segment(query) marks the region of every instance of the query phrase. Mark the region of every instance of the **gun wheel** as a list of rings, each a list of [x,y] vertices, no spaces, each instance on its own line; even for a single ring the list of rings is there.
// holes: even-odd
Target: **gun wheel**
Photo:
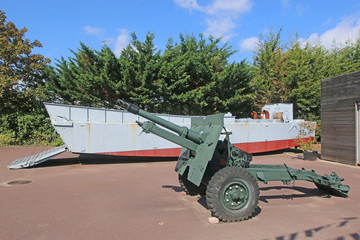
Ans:
[[[211,179],[207,187],[206,196],[207,205],[214,216],[225,222],[240,221],[250,218],[253,214],[258,203],[259,195],[259,188],[255,178],[245,169],[237,167],[227,167],[218,171]]]
[[[187,171],[182,175],[178,174],[180,185],[186,194],[191,196],[200,195],[205,195],[206,193],[206,186],[202,184],[199,186],[197,186],[191,182],[187,179]]]

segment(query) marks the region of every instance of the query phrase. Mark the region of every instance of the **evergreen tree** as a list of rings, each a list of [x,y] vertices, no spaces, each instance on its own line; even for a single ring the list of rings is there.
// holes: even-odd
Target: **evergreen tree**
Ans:
[[[308,43],[302,47],[300,42],[297,39],[291,42],[289,47],[284,57],[284,61],[286,64],[286,74],[284,77],[284,81],[287,91],[285,101],[294,104],[294,113],[296,118],[304,118],[308,120],[320,120],[320,110],[321,92],[320,90],[321,80],[326,77],[325,64],[327,51],[320,45],[311,45]]]
[[[330,52],[327,57],[327,64],[326,68],[328,77],[336,76],[356,71],[360,70],[360,36],[354,43],[349,41],[344,44],[337,43],[335,42]]]
[[[244,60],[239,63],[233,63],[226,67],[219,77],[220,79],[219,83],[216,88],[216,91],[220,93],[221,99],[222,107],[218,109],[218,112],[230,112],[237,117],[250,117],[251,111],[254,109],[253,102],[254,91],[251,86],[250,83],[253,76],[252,68]]]
[[[214,39],[212,36],[206,39],[200,34],[199,39],[192,35],[187,35],[180,34],[180,43],[174,44],[172,39],[169,39],[166,50],[161,59],[161,65],[159,73],[160,81],[164,94],[165,111],[177,114],[198,115],[204,115],[227,111],[236,111],[237,114],[242,114],[249,105],[249,90],[248,86],[250,78],[249,72],[249,66],[244,62],[237,64],[228,64],[228,58],[235,52],[226,44],[219,46],[221,39]],[[236,88],[239,86],[243,88]]]
[[[214,113],[231,111],[239,115],[249,115],[251,106],[250,67],[246,62],[228,64],[228,58],[235,52],[226,44],[219,46],[221,39],[215,39],[211,37],[206,40],[201,34],[198,39],[192,35],[180,35],[180,43],[174,43],[172,39],[168,39],[167,48],[162,56],[153,43],[154,34],[148,33],[144,42],[138,40],[136,34],[132,33],[132,41],[121,53],[118,60],[106,45],[99,51],[93,50],[81,43],[78,51],[72,51],[74,56],[67,59],[61,58],[55,67],[50,66],[44,71],[48,79],[47,88],[50,96],[57,96],[52,101],[60,101],[66,103],[93,106],[104,106],[113,107],[117,98],[123,99],[138,105],[147,110],[153,112],[199,115],[205,115]]]
[[[121,78],[121,70],[120,65],[114,54],[108,46],[104,45],[100,51],[96,51],[88,47],[82,43],[80,43],[81,48],[79,48],[77,52],[73,51],[74,56],[66,60],[63,57],[57,61],[56,67],[50,66],[44,71],[48,79],[47,84],[47,90],[55,95],[59,101],[70,104],[75,104],[89,106],[102,106],[113,107],[116,102],[119,93],[118,89]]]
[[[253,88],[255,89],[255,105],[259,108],[266,104],[275,103],[279,103],[285,101],[286,95],[287,93],[285,84],[283,80],[285,72],[284,65],[284,50],[281,44],[281,29],[275,34],[272,29],[265,39],[262,35],[258,43],[258,47],[254,53],[254,59],[253,66],[254,64],[255,75],[252,81]]]
[[[148,33],[144,42],[141,42],[137,37],[135,33],[132,33],[132,42],[121,53],[119,60],[120,65],[123,72],[122,81],[123,83],[118,90],[123,92],[127,95],[125,99],[130,101],[132,103],[139,105],[140,107],[152,112],[157,112],[161,101],[161,92],[157,78],[159,69],[160,51],[157,51],[153,42],[154,37],[154,33]]]

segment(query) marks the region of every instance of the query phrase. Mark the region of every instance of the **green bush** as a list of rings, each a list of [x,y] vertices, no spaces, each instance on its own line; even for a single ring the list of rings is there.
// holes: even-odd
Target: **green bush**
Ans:
[[[11,145],[15,144],[15,132],[3,132],[5,133],[0,133],[0,145],[6,145],[4,146]]]
[[[44,145],[59,146],[63,143],[58,134],[56,134],[54,129],[51,124],[49,118],[45,115],[41,113],[27,114],[14,113],[12,114],[4,115],[0,117],[0,145]]]

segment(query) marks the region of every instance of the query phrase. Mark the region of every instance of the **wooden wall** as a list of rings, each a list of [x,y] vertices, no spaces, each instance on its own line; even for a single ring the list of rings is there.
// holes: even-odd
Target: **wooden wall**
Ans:
[[[356,164],[356,106],[357,102],[360,102],[360,71],[348,74],[322,80],[321,83],[321,129],[322,159],[353,165]]]

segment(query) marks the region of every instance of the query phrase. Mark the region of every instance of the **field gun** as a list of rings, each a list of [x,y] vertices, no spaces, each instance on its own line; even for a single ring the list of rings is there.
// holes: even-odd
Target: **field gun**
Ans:
[[[144,122],[136,121],[145,133],[153,133],[183,147],[174,170],[179,174],[179,181],[185,192],[189,194],[206,194],[206,201],[212,215],[226,222],[246,220],[253,215],[257,206],[259,197],[259,190],[258,181],[265,183],[272,181],[282,181],[286,186],[297,180],[313,182],[318,188],[330,194],[341,197],[348,197],[349,186],[340,184],[344,180],[334,172],[330,175],[326,174],[322,176],[313,171],[308,171],[304,169],[295,169],[282,165],[250,164],[252,155],[232,145],[230,141],[231,132],[224,128],[224,114],[218,114],[191,118],[191,128],[179,126],[144,110],[133,104],[118,100],[120,107],[149,121]]]

